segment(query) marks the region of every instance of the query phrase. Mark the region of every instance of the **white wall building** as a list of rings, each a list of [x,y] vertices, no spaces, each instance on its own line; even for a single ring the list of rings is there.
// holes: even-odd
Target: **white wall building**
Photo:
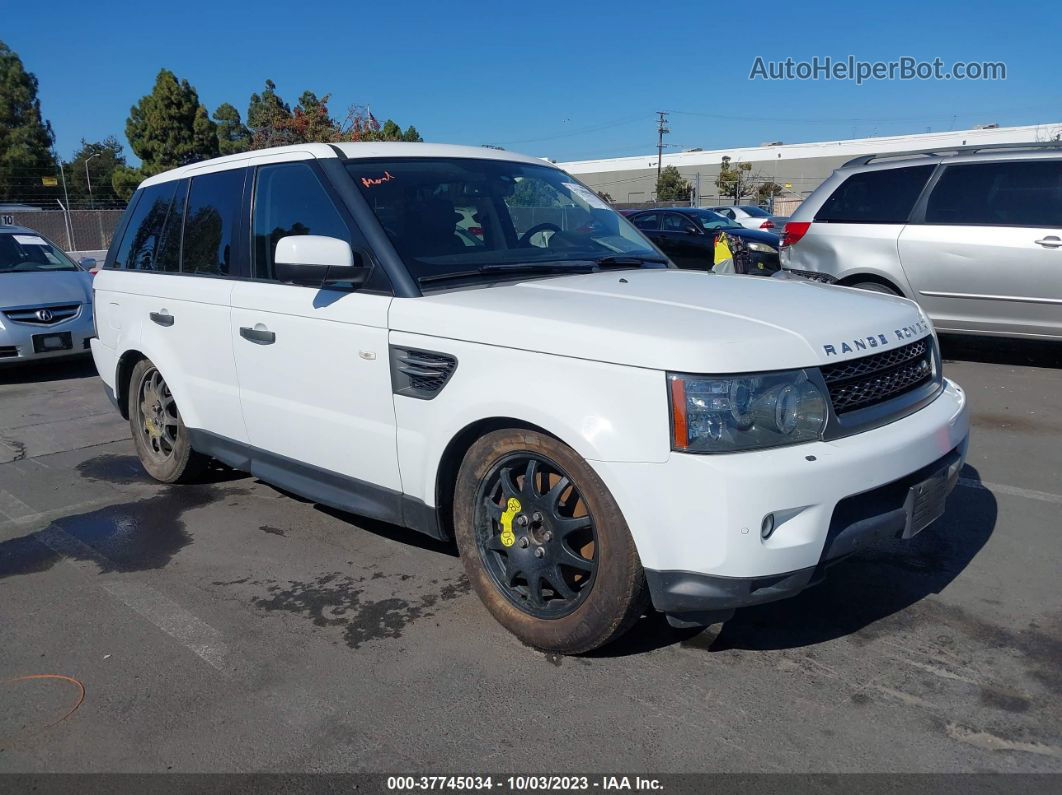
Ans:
[[[732,203],[728,197],[719,197],[715,183],[723,156],[729,156],[732,162],[751,162],[753,175],[788,187],[780,197],[778,210],[784,213],[812,191],[835,169],[850,159],[863,155],[901,152],[972,145],[1042,142],[1055,140],[1062,136],[1062,122],[1012,127],[1001,127],[796,144],[783,144],[663,154],[663,166],[674,165],[691,184],[700,186],[700,206]],[[557,164],[596,190],[608,194],[618,203],[648,202],[654,199],[657,173],[657,155],[647,155],[606,159],[563,162]],[[751,204],[751,196],[742,200]]]

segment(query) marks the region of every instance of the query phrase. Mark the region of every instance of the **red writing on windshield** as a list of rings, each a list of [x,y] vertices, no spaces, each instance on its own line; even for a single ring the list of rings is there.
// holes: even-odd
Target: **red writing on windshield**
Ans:
[[[383,177],[376,178],[362,177],[361,182],[366,188],[376,186],[393,180],[395,177],[385,170]]]

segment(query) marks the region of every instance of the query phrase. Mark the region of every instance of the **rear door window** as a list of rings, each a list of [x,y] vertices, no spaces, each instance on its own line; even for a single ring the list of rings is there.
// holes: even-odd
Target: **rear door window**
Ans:
[[[188,189],[188,180],[182,180],[177,183],[176,191],[161,234],[156,256],[154,269],[161,272],[178,272],[180,268],[181,243],[185,202]]]
[[[886,169],[852,174],[833,193],[815,215],[814,222],[898,224],[905,224],[914,205],[935,167],[931,165]]]
[[[234,248],[237,242],[244,181],[246,169],[234,169],[192,177],[188,194],[183,237],[183,272],[224,277],[233,272]]]
[[[927,224],[981,225],[1062,228],[1062,161],[1011,161],[1007,162],[959,164],[946,166],[927,201],[925,219]]]
[[[660,229],[660,215],[657,213],[643,213],[632,217],[632,222],[636,227],[642,230],[654,231]]]
[[[177,185],[177,181],[169,181],[141,189],[141,193],[136,204],[115,259],[114,268],[136,270],[153,270],[155,266],[155,257],[158,246]]]
[[[664,231],[683,232],[696,231],[696,228],[692,222],[680,214],[676,213],[666,213],[663,217],[663,227]]]

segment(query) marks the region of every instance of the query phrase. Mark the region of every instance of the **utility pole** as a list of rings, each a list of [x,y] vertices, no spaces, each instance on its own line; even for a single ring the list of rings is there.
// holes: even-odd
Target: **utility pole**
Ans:
[[[659,185],[662,169],[662,154],[664,146],[663,141],[663,136],[671,131],[667,126],[667,120],[668,112],[657,112],[658,118],[658,174],[657,185]]]
[[[75,250],[76,246],[73,239],[73,228],[69,209],[70,205],[65,177],[65,171],[62,160],[56,152],[55,157],[60,169],[64,198],[66,203],[65,207],[59,202],[64,211],[67,229],[68,239],[68,244],[71,250]]]

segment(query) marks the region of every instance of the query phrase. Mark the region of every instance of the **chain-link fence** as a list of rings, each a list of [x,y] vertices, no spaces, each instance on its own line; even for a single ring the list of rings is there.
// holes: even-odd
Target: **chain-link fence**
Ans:
[[[56,210],[48,210],[29,212],[2,213],[3,217],[0,221],[32,229],[53,241],[66,251],[103,250],[108,248],[119,220],[124,211],[120,209],[110,210],[73,210],[68,213]]]

